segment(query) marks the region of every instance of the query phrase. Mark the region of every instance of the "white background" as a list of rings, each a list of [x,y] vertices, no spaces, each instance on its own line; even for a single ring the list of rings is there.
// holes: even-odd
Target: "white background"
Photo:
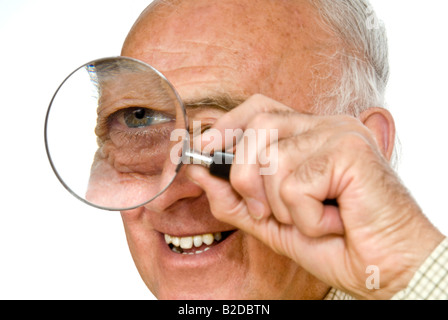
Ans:
[[[136,18],[147,5],[149,0],[118,1],[94,0],[62,1],[50,0],[0,0],[0,182],[0,299],[154,299],[140,279],[128,250],[119,213],[105,212],[88,207],[70,195],[60,184],[52,172],[45,153],[43,134],[46,109],[55,90],[68,73],[82,64],[96,58],[119,55],[122,42]],[[387,98],[390,109],[395,117],[402,148],[399,172],[403,180],[429,217],[447,236],[448,232],[447,184],[448,178],[448,126],[447,77],[448,72],[447,21],[448,3],[443,0],[429,0],[424,2],[415,0],[373,0],[373,4],[388,30],[390,45],[392,74]]]

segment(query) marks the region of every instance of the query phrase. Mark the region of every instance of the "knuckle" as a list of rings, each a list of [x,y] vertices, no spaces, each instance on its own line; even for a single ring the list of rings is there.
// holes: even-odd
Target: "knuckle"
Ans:
[[[294,111],[294,110],[273,99],[262,94],[257,93],[249,97],[245,102],[248,106],[249,107],[255,107],[262,112],[266,112],[285,111]]]
[[[276,220],[279,222],[283,224],[290,225],[294,224],[294,222],[289,212],[285,211],[287,212],[273,212],[274,215]]]
[[[307,184],[311,183],[319,178],[328,174],[330,166],[330,156],[325,153],[311,158],[300,164],[295,172],[296,177],[301,183],[305,183]]]
[[[318,134],[314,132],[306,132],[297,136],[293,136],[287,139],[282,139],[280,142],[281,146],[286,150],[294,150],[301,153],[308,152],[309,150],[313,150],[316,146],[320,145],[320,138]]]
[[[258,103],[266,101],[268,98],[262,94],[258,93],[251,95],[246,101],[249,103],[259,104]]]
[[[230,176],[230,181],[233,187],[238,191],[244,188],[244,180],[246,179],[244,175],[244,170],[241,174],[239,171],[241,170],[237,170],[236,165],[234,164],[231,169]]]
[[[323,235],[322,230],[319,229],[317,225],[311,224],[304,225],[302,224],[301,232],[306,236],[312,238],[317,238],[322,236]]]
[[[232,186],[236,191],[242,195],[248,195],[252,194],[255,184],[251,183],[248,183],[248,181],[254,181],[254,177],[252,175],[252,170],[245,170],[244,165],[233,165],[230,174],[230,181]]]
[[[247,127],[250,128],[258,129],[263,128],[267,128],[271,122],[272,120],[272,115],[268,113],[263,113],[257,113],[250,122],[249,122]]]
[[[288,205],[294,205],[299,201],[300,197],[299,189],[298,185],[294,179],[288,178],[281,183],[279,190],[279,194],[283,202]]]
[[[338,123],[342,124],[348,127],[358,127],[363,124],[361,122],[358,118],[357,118],[353,116],[344,114],[342,115],[338,115],[334,116]]]
[[[355,153],[368,153],[372,152],[371,144],[368,138],[362,133],[358,131],[351,131],[343,135],[340,143],[341,147],[341,150],[352,150],[357,152]]]

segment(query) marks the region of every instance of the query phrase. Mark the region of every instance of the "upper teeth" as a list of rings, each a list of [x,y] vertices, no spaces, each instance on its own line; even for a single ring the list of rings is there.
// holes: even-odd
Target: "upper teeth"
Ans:
[[[200,235],[191,236],[185,237],[177,237],[165,234],[165,240],[167,244],[172,244],[177,247],[184,249],[190,249],[194,246],[199,247],[203,244],[210,245],[215,241],[213,240],[220,241],[222,237],[221,231],[213,234],[211,233]]]

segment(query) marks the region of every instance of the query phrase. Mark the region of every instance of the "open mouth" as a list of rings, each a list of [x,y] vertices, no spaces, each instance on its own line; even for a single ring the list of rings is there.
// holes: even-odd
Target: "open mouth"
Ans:
[[[220,232],[197,235],[185,237],[179,237],[173,236],[166,234],[164,235],[166,243],[174,253],[188,255],[200,254],[207,251],[212,247],[217,245],[223,241],[236,230],[231,230],[233,231]]]

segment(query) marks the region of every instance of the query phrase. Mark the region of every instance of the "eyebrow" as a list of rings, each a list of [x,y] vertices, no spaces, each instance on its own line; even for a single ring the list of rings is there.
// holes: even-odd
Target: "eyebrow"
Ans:
[[[232,97],[229,95],[218,95],[209,97],[202,98],[183,101],[186,108],[193,108],[208,107],[222,109],[226,111],[229,111],[233,109],[243,103],[247,99],[236,97]]]

